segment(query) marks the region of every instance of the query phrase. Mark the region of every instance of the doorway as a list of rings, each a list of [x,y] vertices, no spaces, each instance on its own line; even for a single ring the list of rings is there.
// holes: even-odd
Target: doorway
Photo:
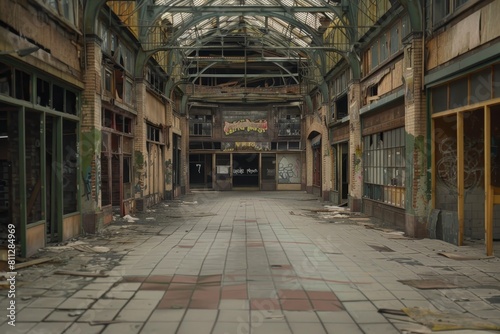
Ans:
[[[341,151],[340,149],[341,157],[341,202],[344,203],[348,201],[349,176],[349,167],[348,150],[349,148],[347,143],[345,143],[341,145]]]
[[[205,188],[206,189],[212,189],[212,154],[190,154],[189,159],[189,178],[190,188],[195,189]]]
[[[259,154],[255,153],[251,154],[233,154],[233,187],[259,187]]]

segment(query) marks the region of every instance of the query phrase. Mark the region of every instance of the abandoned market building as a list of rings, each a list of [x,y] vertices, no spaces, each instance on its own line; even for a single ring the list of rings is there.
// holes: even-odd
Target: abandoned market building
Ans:
[[[351,1],[295,0],[283,1],[237,0],[196,1],[142,0],[133,1],[9,0],[0,2],[0,225],[15,224],[20,253],[28,257],[49,242],[66,240],[84,232],[93,233],[111,222],[114,214],[126,215],[149,207],[165,199],[174,199],[194,189],[279,191],[286,190],[308,191],[323,199],[395,224],[412,237],[439,237],[461,246],[466,238],[485,239],[486,254],[493,253],[493,240],[500,238],[500,184],[498,143],[500,139],[500,26],[494,23],[500,12],[500,0],[359,0]]]

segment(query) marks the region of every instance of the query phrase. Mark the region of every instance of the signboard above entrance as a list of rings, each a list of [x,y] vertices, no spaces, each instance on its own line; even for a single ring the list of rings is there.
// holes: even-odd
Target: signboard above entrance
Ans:
[[[223,151],[269,151],[271,148],[270,142],[224,142],[220,144]]]
[[[230,135],[238,131],[244,131],[249,132],[254,131],[259,133],[263,133],[267,131],[268,127],[267,120],[260,120],[252,121],[248,119],[241,120],[232,122],[224,122],[224,132],[226,135]]]

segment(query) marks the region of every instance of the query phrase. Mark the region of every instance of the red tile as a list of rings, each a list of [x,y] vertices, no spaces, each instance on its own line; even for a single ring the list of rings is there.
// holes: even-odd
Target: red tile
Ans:
[[[250,302],[251,309],[254,310],[280,310],[280,305],[278,300],[276,299],[255,298],[257,299],[252,299]]]
[[[144,282],[147,277],[145,276],[124,276],[123,278],[123,282],[137,282],[141,283]]]
[[[208,300],[204,299],[192,299],[189,305],[190,310],[191,309],[218,309],[219,301],[219,299],[212,299]]]
[[[171,282],[174,283],[189,283],[193,284],[197,282],[198,276],[179,275],[174,275],[174,276]]]
[[[332,292],[330,291],[307,291],[307,293],[310,299],[319,300],[338,300],[337,296]]]
[[[284,290],[279,290],[278,294],[280,299],[308,299],[308,297],[304,290],[290,290],[286,289]]]
[[[342,305],[340,301],[320,300],[311,300],[314,310],[319,311],[339,311],[343,310]]]
[[[167,299],[163,298],[159,303],[156,308],[159,309],[178,309],[187,308],[189,304],[189,299]]]
[[[204,289],[196,289],[193,294],[193,299],[219,299],[220,297],[220,289],[208,289],[210,290]]]
[[[171,283],[169,289],[170,290],[176,290],[174,291],[181,290],[194,290],[196,286],[197,285],[191,284],[175,283]]]
[[[172,276],[156,275],[150,275],[152,276],[148,276],[145,280],[145,282],[150,283],[170,283],[172,280]]]
[[[224,285],[222,288],[225,290],[235,291],[239,291],[243,290],[246,291],[247,289],[247,284],[243,283],[244,284],[240,284]]]
[[[312,307],[310,302],[306,299],[285,299],[281,300],[281,306],[283,310],[296,311],[307,311],[312,310]]]
[[[198,277],[197,283],[199,284],[214,283],[220,283],[222,280],[222,275],[208,275],[206,276],[202,276]]]
[[[246,284],[240,284],[236,285],[231,285],[222,287],[221,298],[224,299],[247,299],[248,297]]]
[[[169,288],[169,284],[151,283],[142,283],[139,289],[140,290],[154,290],[165,291]]]
[[[163,298],[164,299],[190,299],[192,295],[193,292],[190,290],[180,290],[174,291],[168,290],[165,294]]]
[[[248,295],[246,291],[228,291],[222,290],[221,297],[221,299],[247,299],[248,297]]]

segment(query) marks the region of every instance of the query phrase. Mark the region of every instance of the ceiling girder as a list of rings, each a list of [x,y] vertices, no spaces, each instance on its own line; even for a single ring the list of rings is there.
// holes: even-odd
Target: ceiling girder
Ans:
[[[251,51],[272,50],[284,57],[272,57],[279,59],[268,60],[263,57],[247,58],[246,63],[271,61],[283,63],[297,61],[308,61],[310,66],[318,68],[318,83],[321,91],[325,91],[321,77],[325,77],[327,69],[325,67],[325,52],[335,52],[341,54],[351,66],[354,78],[360,78],[360,60],[355,48],[324,45],[321,33],[301,19],[300,13],[312,13],[317,17],[326,16],[335,18],[330,27],[340,29],[346,34],[349,45],[359,39],[358,31],[360,27],[356,25],[359,12],[362,0],[342,0],[331,2],[327,0],[317,0],[316,6],[306,1],[302,3],[297,0],[293,2],[294,6],[279,6],[280,2],[275,3],[279,5],[268,6],[270,2],[263,1],[263,6],[245,5],[244,1],[232,6],[225,5],[217,6],[215,1],[209,0],[202,5],[198,5],[186,6],[186,1],[171,0],[165,5],[153,5],[154,0],[135,0],[139,21],[139,39],[143,44],[144,49],[140,50],[136,64],[137,74],[141,72],[149,57],[158,51],[172,51],[168,58],[169,64],[174,58],[194,60],[187,54],[192,50],[210,50],[215,48],[220,51],[225,49],[232,50],[243,46],[229,45],[213,46],[208,43],[217,43],[219,36],[212,34],[210,29],[203,31],[195,31],[192,35],[190,30],[213,18],[247,16],[248,27],[252,26],[251,17],[265,17],[254,29],[269,29],[274,36],[263,34],[262,38],[257,35],[250,37],[254,43],[264,44],[245,48]],[[149,28],[159,21],[164,13],[186,13],[188,19],[178,25],[165,44],[147,45]],[[96,18],[102,6],[106,4],[107,0],[82,0],[85,6],[84,23],[84,34],[93,34],[97,32]],[[413,31],[421,31],[423,26],[422,18],[423,0],[398,0],[408,11]],[[290,29],[273,29],[273,25],[267,23],[273,18],[279,19],[281,24],[288,24]],[[309,45],[293,44],[292,40],[303,36]],[[183,35],[190,37],[186,41],[193,44],[175,45]],[[212,59],[213,63],[226,61],[223,56],[216,60]],[[183,63],[176,60],[177,66]],[[224,28],[235,28],[230,25]],[[291,51],[287,55],[286,50]],[[300,31],[299,35],[294,33]]]
[[[175,6],[175,7],[163,5],[149,5],[147,9],[157,12],[182,13],[205,12],[216,12],[220,14],[220,16],[227,16],[227,14],[234,15],[260,15],[263,13],[286,13],[290,14],[299,13],[320,13],[331,12],[331,7],[326,6],[316,7],[301,7],[279,6],[252,6],[248,5],[244,6],[204,6],[200,7],[188,6]]]
[[[300,29],[306,33],[311,39],[313,45],[322,45],[323,41],[322,38],[322,34],[306,24],[297,20],[296,18],[285,13],[278,13],[264,12],[259,16],[269,16],[276,17],[291,25]],[[189,21],[184,22],[184,24],[180,27],[175,32],[170,38],[170,43],[165,44],[169,46],[174,46],[176,42],[182,35],[185,31],[198,24],[209,19],[224,16],[228,16],[217,12],[198,12],[192,16]],[[146,29],[141,29],[142,31],[140,39],[142,42],[146,42],[148,40],[144,37],[147,33]],[[279,34],[281,32],[275,31]]]
[[[194,73],[196,74],[191,74],[187,75],[187,77],[192,78],[198,78],[202,77],[211,78],[262,78],[288,77],[298,77],[299,75],[298,73],[284,74],[285,73],[276,74],[278,73],[266,74],[248,74],[250,73],[244,74],[245,73],[237,74],[226,74],[228,73],[220,74],[206,74]]]

